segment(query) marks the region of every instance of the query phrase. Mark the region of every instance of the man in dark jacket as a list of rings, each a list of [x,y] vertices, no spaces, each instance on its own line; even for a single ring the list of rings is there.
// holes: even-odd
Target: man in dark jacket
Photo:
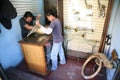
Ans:
[[[41,15],[39,13],[35,18],[33,15],[30,11],[26,11],[24,15],[23,16],[19,21],[21,28],[22,37],[25,38],[28,34],[33,28],[34,27],[34,23],[33,23],[35,19],[37,20],[38,18],[39,20]]]
[[[19,21],[20,23],[22,36],[23,38],[26,37],[29,32],[29,31],[33,29],[33,23],[34,17],[32,13],[28,11],[27,12],[26,11],[24,15]]]

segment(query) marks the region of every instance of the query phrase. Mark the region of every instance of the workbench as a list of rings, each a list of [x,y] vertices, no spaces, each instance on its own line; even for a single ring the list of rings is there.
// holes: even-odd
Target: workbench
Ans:
[[[24,57],[25,60],[30,71],[44,75],[48,75],[47,74],[49,71],[47,67],[46,59],[45,55],[45,51],[44,47],[47,42],[49,41],[50,37],[50,35],[42,34],[33,34],[30,36],[25,38],[20,41],[19,42],[22,49],[22,50]]]

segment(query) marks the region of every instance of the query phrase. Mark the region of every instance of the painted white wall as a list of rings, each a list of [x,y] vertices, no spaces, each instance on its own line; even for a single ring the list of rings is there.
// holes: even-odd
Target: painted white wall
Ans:
[[[22,16],[17,16],[16,18],[12,20],[12,28],[9,30],[5,29],[3,25],[0,23],[0,27],[1,31],[0,36],[0,62],[5,69],[10,68],[8,67],[13,67],[17,65],[22,61],[23,57],[22,51],[19,43],[17,42],[20,41],[22,39],[21,34],[21,29],[19,24],[19,20],[21,17]],[[39,11],[42,15],[41,22],[43,24],[45,24],[44,17],[44,4],[43,0],[39,0]]]
[[[120,33],[120,3],[119,5],[120,1],[118,0],[113,0],[116,2],[114,4],[112,13],[109,27],[108,34],[111,34],[112,35],[111,44],[109,55],[110,58],[111,54],[111,53],[113,49],[117,49],[116,50],[118,54],[119,59],[120,57],[120,43],[119,45],[120,39],[120,35],[119,37]],[[107,80],[112,80],[115,70],[116,69],[107,69]]]

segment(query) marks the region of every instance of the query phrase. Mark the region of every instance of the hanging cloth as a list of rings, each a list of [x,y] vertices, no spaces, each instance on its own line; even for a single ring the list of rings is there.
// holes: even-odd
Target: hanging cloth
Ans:
[[[17,14],[16,10],[12,4],[9,0],[0,0],[0,21],[3,26],[7,29],[11,29],[12,25],[11,23],[11,19],[15,18],[17,15]]]

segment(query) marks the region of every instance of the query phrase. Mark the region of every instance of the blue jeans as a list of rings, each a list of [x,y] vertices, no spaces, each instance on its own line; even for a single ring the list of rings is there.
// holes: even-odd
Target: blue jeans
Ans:
[[[62,42],[57,43],[53,42],[53,44],[51,54],[52,66],[52,70],[56,70],[58,66],[58,54],[60,59],[60,64],[65,64],[66,62],[64,53],[62,45]]]

